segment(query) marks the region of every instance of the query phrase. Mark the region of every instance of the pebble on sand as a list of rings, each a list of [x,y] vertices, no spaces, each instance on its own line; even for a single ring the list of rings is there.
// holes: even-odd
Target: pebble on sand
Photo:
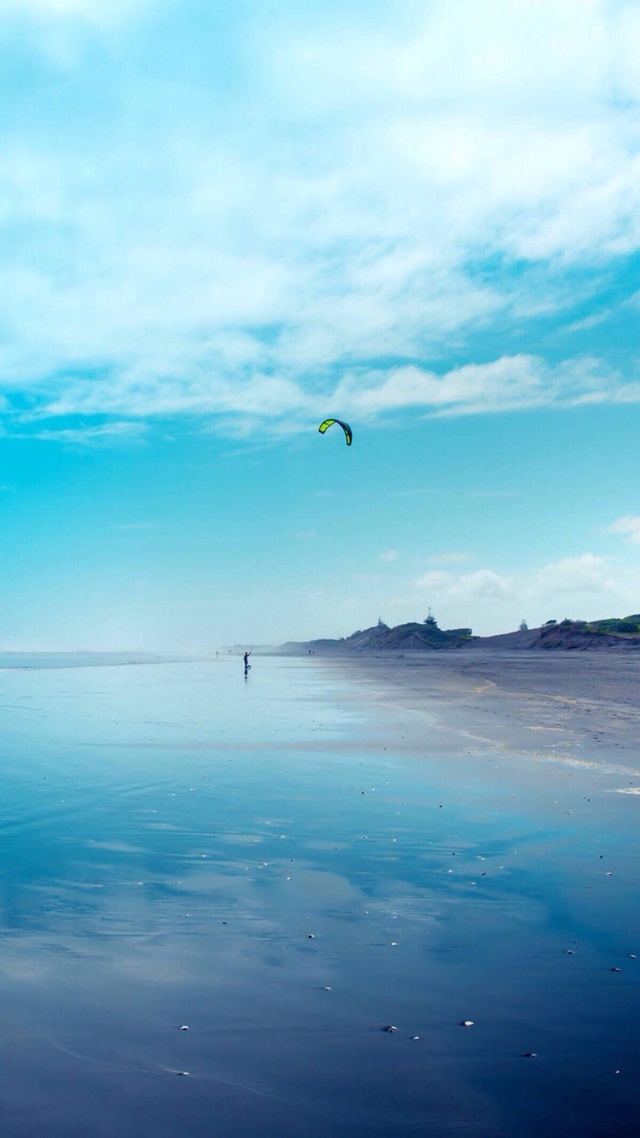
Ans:
[[[460,1026],[467,1027],[475,1026],[474,1025],[474,1021],[466,1020],[464,1021],[460,1021]]]

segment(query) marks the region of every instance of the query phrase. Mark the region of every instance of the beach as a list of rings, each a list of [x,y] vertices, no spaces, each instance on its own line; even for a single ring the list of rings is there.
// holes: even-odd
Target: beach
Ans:
[[[640,659],[633,656],[599,653],[486,651],[426,653],[355,658],[341,663],[347,673],[371,702],[417,715],[411,744],[420,748],[420,732],[430,728],[429,747],[441,736],[450,752],[473,746],[493,748],[497,753],[586,765],[601,774],[612,768],[640,776]]]
[[[162,1138],[243,1132],[269,1138],[407,1136],[632,1138],[640,1121],[637,885],[639,868],[637,666],[633,659],[448,654],[399,659],[313,660],[257,657],[245,679],[240,659],[65,665],[65,659],[0,668],[2,824],[0,989],[3,1031],[0,1101],[6,1138],[45,1133],[53,1138]]]

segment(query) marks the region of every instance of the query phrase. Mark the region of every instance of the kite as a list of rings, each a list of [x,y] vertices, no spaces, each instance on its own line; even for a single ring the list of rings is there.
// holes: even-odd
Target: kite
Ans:
[[[353,434],[349,424],[337,419],[327,419],[321,423],[318,429],[320,433],[324,434],[333,424],[337,424],[342,427],[345,435],[346,443],[349,447],[352,444]]]

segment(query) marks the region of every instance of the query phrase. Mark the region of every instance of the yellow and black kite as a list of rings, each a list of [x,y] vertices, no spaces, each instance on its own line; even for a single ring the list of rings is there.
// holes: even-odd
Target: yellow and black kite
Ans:
[[[318,428],[320,433],[324,434],[333,424],[337,424],[343,429],[347,445],[351,446],[353,438],[353,434],[349,424],[337,419],[330,418],[322,422]]]

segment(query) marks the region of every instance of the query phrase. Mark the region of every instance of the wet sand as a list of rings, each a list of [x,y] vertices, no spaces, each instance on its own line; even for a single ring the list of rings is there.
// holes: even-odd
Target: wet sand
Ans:
[[[360,657],[341,661],[338,666],[374,713],[376,707],[387,723],[401,730],[404,747],[446,749],[450,754],[475,748],[480,752],[561,761],[598,770],[626,771],[640,778],[640,657],[615,654],[467,651],[463,653],[419,653],[394,656]],[[393,711],[407,713],[410,718],[394,716]]]
[[[622,682],[607,663],[577,662],[571,677],[545,658],[523,677],[516,661],[451,657],[337,662],[258,658],[246,681],[239,661],[0,671],[0,994],[3,1035],[0,1106],[6,1138],[166,1138],[250,1133],[266,1138],[460,1138],[635,1138],[640,1128],[640,975],[638,797],[617,791],[636,790],[632,661]]]

